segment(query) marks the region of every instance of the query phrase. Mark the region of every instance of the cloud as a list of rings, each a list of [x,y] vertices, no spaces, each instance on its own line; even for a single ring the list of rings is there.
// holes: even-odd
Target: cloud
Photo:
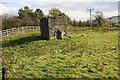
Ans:
[[[1,15],[5,14],[9,12],[9,8],[4,5],[0,3],[0,15]]]
[[[71,11],[66,11],[66,14],[70,16],[72,20],[74,19],[79,20],[83,20],[81,21],[85,20],[88,20],[89,18],[89,13],[88,13],[84,11],[73,11],[69,12]],[[71,13],[72,13],[72,14],[71,15]]]
[[[8,13],[8,14],[13,15],[17,15],[18,12],[18,8],[12,7],[10,7]]]
[[[25,2],[23,3],[28,2],[37,2],[38,3],[43,2],[47,3],[48,2],[64,2],[62,3],[67,2],[119,2],[119,0],[1,0],[3,3],[3,1],[6,2]]]
[[[118,15],[118,11],[111,11],[109,12],[104,12],[103,16],[104,14],[104,17],[108,18],[106,17],[117,16]]]
[[[17,15],[17,13],[18,9],[15,7],[9,7],[4,5],[0,3],[0,15],[6,14],[13,15]]]
[[[71,0],[70,1],[68,0],[49,0],[49,3],[48,0],[34,0],[34,2],[31,0],[31,1],[29,0],[25,1],[21,0],[21,1],[16,0],[16,3],[12,4],[5,4],[7,5],[3,7],[7,8],[2,10],[6,10],[3,12],[7,12],[9,14],[16,15],[19,9],[24,7],[26,5],[30,7],[30,8],[36,10],[34,9],[38,8],[42,9],[45,14],[48,14],[48,10],[50,10],[50,9],[55,7],[60,9],[63,12],[69,16],[70,16],[70,18],[78,20],[81,19],[81,20],[85,20],[89,19],[89,10],[88,12],[87,8],[94,8],[94,11],[93,9],[92,14],[95,14],[96,11],[100,11],[104,13],[105,17],[111,16],[113,15],[117,15],[117,13],[116,13],[118,9],[117,10],[118,5],[117,4],[119,3],[115,2],[94,2],[98,0],[74,0],[75,1]],[[109,0],[111,1],[113,0]]]

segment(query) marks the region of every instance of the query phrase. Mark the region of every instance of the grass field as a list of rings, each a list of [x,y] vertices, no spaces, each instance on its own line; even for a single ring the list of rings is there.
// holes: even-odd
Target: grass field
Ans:
[[[119,78],[118,73],[118,31],[119,31],[117,27],[109,28],[90,28],[86,27],[82,28],[78,27],[68,27],[68,37],[67,39],[57,40],[42,40],[39,32],[33,32],[17,34],[4,38],[3,39],[3,56],[4,54],[3,60],[4,64],[3,67],[5,67],[9,69],[8,71],[10,79],[11,78]]]

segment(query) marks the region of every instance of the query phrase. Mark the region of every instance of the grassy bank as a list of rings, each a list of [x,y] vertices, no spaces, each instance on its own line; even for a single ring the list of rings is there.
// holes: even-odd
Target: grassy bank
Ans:
[[[118,79],[118,32],[118,28],[92,28],[84,27],[86,28],[74,27],[68,27],[68,37],[67,39],[57,40],[42,40],[39,32],[35,32],[27,33],[17,34],[7,37],[3,39],[3,55],[4,55],[3,59],[4,63],[4,67],[6,67],[10,70],[8,70],[9,76],[11,78],[113,78],[117,77]]]

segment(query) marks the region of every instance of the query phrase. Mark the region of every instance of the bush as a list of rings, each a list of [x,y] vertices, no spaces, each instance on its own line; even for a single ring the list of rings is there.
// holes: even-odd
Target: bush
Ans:
[[[16,17],[11,17],[13,18],[9,18],[3,19],[2,29],[5,30],[3,29],[8,29],[16,27],[18,27],[22,26],[22,20],[20,20],[20,19]]]

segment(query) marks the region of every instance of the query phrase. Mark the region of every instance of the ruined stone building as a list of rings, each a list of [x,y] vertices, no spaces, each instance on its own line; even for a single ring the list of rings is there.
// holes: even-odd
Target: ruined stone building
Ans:
[[[47,17],[41,18],[40,23],[41,33],[41,37],[44,39],[48,39],[46,40],[53,39],[60,39],[67,38],[67,22],[66,17],[62,16],[55,16],[57,17],[53,16],[51,17]]]

